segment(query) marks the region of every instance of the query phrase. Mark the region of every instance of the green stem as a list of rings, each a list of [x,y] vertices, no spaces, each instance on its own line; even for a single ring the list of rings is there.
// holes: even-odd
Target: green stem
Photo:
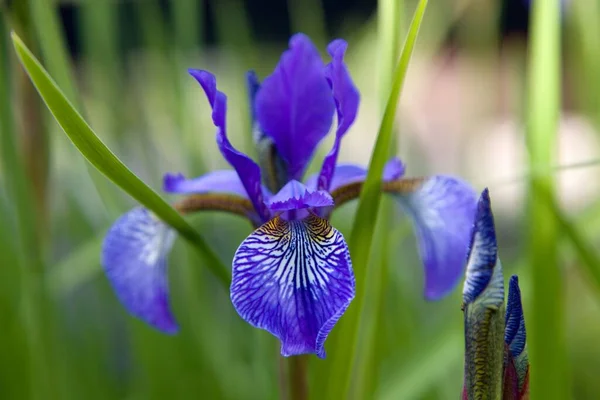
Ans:
[[[559,235],[559,225],[548,200],[554,200],[554,183],[552,177],[533,177],[530,181],[530,190],[528,214],[530,264],[532,273],[532,308],[528,314],[531,318],[528,342],[531,356],[531,397],[540,399],[569,398],[569,376],[565,326],[566,326],[565,296],[562,272],[558,263],[557,247]],[[535,171],[553,166],[556,150],[556,134],[560,111],[560,87],[561,78],[560,69],[561,51],[560,32],[561,22],[559,0],[532,2],[530,41],[528,52],[527,117],[526,122],[530,169]]]
[[[288,362],[289,376],[288,385],[290,389],[290,400],[304,400],[308,399],[308,379],[307,375],[308,367],[308,356],[304,355],[296,356],[290,357]]]
[[[289,395],[290,391],[289,386],[289,378],[288,374],[289,366],[291,360],[286,359],[279,354],[279,344],[277,344],[278,371],[279,395],[280,400],[289,400]]]

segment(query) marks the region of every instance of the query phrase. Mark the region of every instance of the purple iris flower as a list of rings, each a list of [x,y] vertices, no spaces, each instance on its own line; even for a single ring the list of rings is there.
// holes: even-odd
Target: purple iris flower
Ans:
[[[186,179],[182,174],[166,174],[163,186],[166,192],[188,195],[174,206],[183,213],[205,210],[228,211],[248,218],[255,229],[241,244],[233,257],[232,267],[231,299],[236,310],[242,318],[254,326],[269,331],[281,341],[281,353],[285,356],[310,353],[325,357],[324,343],[330,331],[349,305],[355,294],[355,283],[349,251],[343,235],[329,224],[329,217],[334,208],[358,196],[367,172],[363,167],[349,164],[337,165],[337,157],[342,139],[356,118],[360,97],[344,62],[347,43],[336,39],[327,48],[331,61],[325,65],[311,40],[301,33],[292,37],[274,72],[260,84],[253,72],[247,75],[258,163],[234,148],[227,137],[226,120],[226,96],[218,90],[215,77],[207,71],[195,70],[189,71],[202,87],[211,106],[218,148],[234,170],[215,171],[194,179]],[[437,299],[448,293],[460,279],[466,259],[477,196],[468,184],[454,177],[438,176],[427,178],[402,179],[404,165],[395,158],[387,163],[382,179],[382,190],[395,196],[413,220],[425,269],[425,293],[427,298]],[[173,333],[178,329],[169,307],[166,260],[175,235],[171,229],[143,209],[137,208],[122,216],[108,232],[102,253],[104,269],[119,299],[132,314],[164,332]],[[320,172],[302,182],[305,170],[316,148],[332,127],[334,113],[338,120],[333,147],[324,159]]]

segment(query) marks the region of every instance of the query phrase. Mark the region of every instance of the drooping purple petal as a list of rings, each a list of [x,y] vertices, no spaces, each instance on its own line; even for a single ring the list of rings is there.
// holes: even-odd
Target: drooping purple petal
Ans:
[[[329,190],[330,193],[342,186],[365,180],[367,175],[367,169],[361,166],[354,164],[339,164],[335,167]],[[405,168],[404,164],[397,158],[392,158],[385,165],[382,179],[384,182],[401,178],[404,174]],[[319,174],[314,174],[309,177],[306,182],[306,186],[311,189],[316,189]]]
[[[166,174],[163,178],[163,190],[169,193],[189,194],[213,192],[232,193],[248,199],[248,195],[236,171],[230,170],[216,170],[208,173],[199,177],[191,179],[186,179],[183,174]]]
[[[298,181],[292,180],[285,185],[277,194],[269,198],[266,203],[270,210],[277,211],[296,210],[311,207],[323,207],[332,206],[334,203],[330,194],[325,191],[311,191],[304,185]]]
[[[238,151],[232,146],[227,137],[226,128],[226,96],[217,89],[215,76],[206,71],[189,69],[189,72],[200,84],[204,90],[213,111],[212,114],[213,123],[217,128],[216,140],[219,148],[223,156],[237,172],[242,183],[259,216],[265,221],[269,219],[269,213],[263,202],[263,195],[261,185],[261,176],[259,166],[251,159],[246,155]]]
[[[336,135],[333,147],[325,158],[320,173],[318,183],[318,188],[324,190],[330,190],[331,182],[332,181],[342,138],[355,120],[359,105],[360,100],[360,96],[358,91],[354,85],[344,61],[344,55],[348,44],[344,40],[338,39],[330,43],[328,47],[328,52],[333,60],[327,65],[325,74],[333,92],[337,113],[337,125]]]
[[[411,216],[417,236],[420,253],[425,269],[425,297],[433,300],[441,298],[454,288],[461,276],[465,265],[472,231],[477,201],[476,193],[466,182],[450,176],[434,176],[427,179],[411,193],[402,193],[397,196],[406,212]]]
[[[119,218],[109,230],[103,242],[102,255],[102,264],[110,283],[118,298],[130,313],[154,327],[166,333],[172,334],[179,330],[170,310],[168,294],[167,258],[172,246],[175,236],[173,231],[144,208],[135,208]]]
[[[477,208],[468,256],[466,276],[463,291],[463,301],[466,303],[471,303],[486,289],[492,277],[497,259],[497,246],[494,222],[488,190],[486,188],[480,197]]]
[[[324,343],[330,331],[349,305],[355,294],[355,282],[347,246],[343,236],[324,219],[311,215],[303,220],[286,221],[278,216],[260,227],[241,244],[234,257],[231,296],[234,307],[242,318],[254,326],[269,331],[281,341],[281,355],[286,356],[314,353],[321,358],[325,357]]]
[[[317,145],[327,134],[332,124],[334,105],[331,89],[325,77],[324,64],[316,48],[306,35],[296,34],[289,40],[289,49],[283,53],[280,60],[273,73],[264,80],[256,96],[255,109],[258,122],[262,131],[273,138],[278,152],[286,162],[289,179],[300,180],[309,161]]]

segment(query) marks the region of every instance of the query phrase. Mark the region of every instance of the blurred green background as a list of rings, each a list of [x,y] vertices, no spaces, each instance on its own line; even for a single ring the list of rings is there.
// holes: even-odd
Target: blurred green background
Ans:
[[[185,70],[191,67],[212,70],[229,99],[229,134],[236,147],[253,155],[244,73],[252,67],[262,78],[271,72],[291,33],[305,31],[323,51],[328,41],[339,36],[349,41],[348,65],[362,96],[359,117],[343,144],[340,160],[368,164],[389,89],[387,72],[396,58],[386,58],[384,34],[401,43],[417,1],[398,1],[397,14],[385,16],[376,0],[335,1],[331,0],[64,0],[0,0],[2,16],[0,212],[0,399],[285,399],[280,390],[281,362],[277,340],[243,322],[230,305],[229,296],[200,264],[199,256],[183,241],[177,241],[170,262],[170,282],[174,311],[182,329],[177,336],[165,336],[127,315],[113,294],[98,262],[102,237],[113,220],[136,203],[87,165],[50,115],[19,64],[7,34],[13,28],[37,56],[105,143],[145,182],[160,191],[163,172],[182,172],[193,177],[227,165],[217,152],[209,110],[201,90]],[[565,1],[561,23],[561,106],[552,167],[533,171],[528,162],[525,134],[529,12],[526,0],[484,1],[448,0],[430,2],[409,68],[397,115],[397,153],[408,166],[408,175],[457,174],[471,181],[478,190],[490,187],[505,277],[519,273],[528,329],[536,311],[555,317],[559,331],[547,335],[565,342],[540,344],[538,348],[556,354],[564,384],[573,399],[600,399],[600,97],[600,0]],[[460,288],[441,302],[425,302],[422,293],[423,273],[408,222],[401,212],[385,202],[380,214],[371,263],[382,273],[381,284],[369,292],[361,334],[363,351],[354,371],[358,397],[381,399],[458,399],[462,384],[464,348]],[[532,306],[536,231],[547,229],[528,211],[529,179],[533,175],[554,180],[557,202],[540,220],[554,221],[559,233],[546,245],[548,269],[555,268],[559,279],[545,285],[544,275],[535,274],[541,296],[555,295],[551,303]],[[196,215],[192,221],[226,265],[251,227],[236,216]],[[326,362],[310,357],[310,398],[324,398],[328,367],[336,357],[331,351]],[[348,204],[334,213],[333,225],[349,236],[356,204]],[[308,173],[316,171],[334,139],[330,137],[323,142]]]

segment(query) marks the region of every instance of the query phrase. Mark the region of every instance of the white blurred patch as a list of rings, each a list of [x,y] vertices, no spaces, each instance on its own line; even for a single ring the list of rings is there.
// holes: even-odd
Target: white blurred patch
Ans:
[[[526,179],[529,173],[527,163],[527,155],[524,128],[513,119],[505,119],[480,128],[479,133],[470,139],[467,154],[467,168],[470,180],[478,186],[488,186],[494,202],[494,208],[501,208],[505,211],[512,212],[523,205],[526,186]],[[543,172],[554,176],[557,183],[556,188],[561,202],[566,208],[578,210],[585,207],[600,197],[600,181],[598,177],[600,166],[569,167],[583,162],[600,159],[600,142],[590,123],[580,116],[572,115],[564,115],[559,124],[556,165],[562,168]]]

